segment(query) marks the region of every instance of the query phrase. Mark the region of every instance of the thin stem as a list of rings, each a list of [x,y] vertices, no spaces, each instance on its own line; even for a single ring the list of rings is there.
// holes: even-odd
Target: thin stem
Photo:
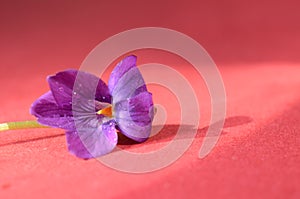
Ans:
[[[38,128],[49,128],[46,126],[44,126],[38,123],[37,121],[33,120],[31,121],[25,121],[13,122],[1,123],[0,126],[0,131],[13,130],[23,129]]]

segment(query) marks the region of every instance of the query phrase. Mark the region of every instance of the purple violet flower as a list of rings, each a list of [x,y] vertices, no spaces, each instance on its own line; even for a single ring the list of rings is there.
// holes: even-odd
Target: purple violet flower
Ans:
[[[60,72],[47,78],[51,90],[43,95],[34,102],[30,110],[31,114],[37,117],[40,124],[52,127],[62,128],[66,130],[66,137],[69,151],[78,157],[85,159],[97,157],[108,153],[112,151],[116,145],[118,140],[117,130],[128,137],[139,142],[143,142],[149,137],[154,113],[153,106],[152,94],[148,92],[142,76],[136,65],[136,56],[131,55],[125,58],[115,67],[110,76],[108,86],[99,78],[91,74],[76,70],[68,70]]]

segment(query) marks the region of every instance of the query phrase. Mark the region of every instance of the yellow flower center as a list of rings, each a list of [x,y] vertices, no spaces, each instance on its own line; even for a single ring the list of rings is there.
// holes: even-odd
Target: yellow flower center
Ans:
[[[112,106],[110,105],[98,111],[97,114],[101,114],[107,117],[112,117]]]

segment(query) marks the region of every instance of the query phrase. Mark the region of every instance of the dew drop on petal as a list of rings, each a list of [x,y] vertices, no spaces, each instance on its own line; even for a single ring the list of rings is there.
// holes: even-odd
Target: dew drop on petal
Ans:
[[[117,137],[114,137],[113,141],[116,142],[117,141]]]

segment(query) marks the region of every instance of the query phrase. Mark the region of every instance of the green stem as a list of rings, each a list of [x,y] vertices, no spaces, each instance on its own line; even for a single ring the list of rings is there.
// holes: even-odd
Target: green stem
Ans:
[[[49,128],[46,126],[44,126],[38,123],[38,122],[34,120],[32,121],[25,121],[13,122],[1,123],[0,126],[0,131],[13,130],[23,129],[38,128]]]

